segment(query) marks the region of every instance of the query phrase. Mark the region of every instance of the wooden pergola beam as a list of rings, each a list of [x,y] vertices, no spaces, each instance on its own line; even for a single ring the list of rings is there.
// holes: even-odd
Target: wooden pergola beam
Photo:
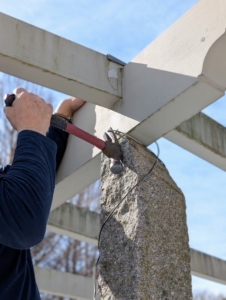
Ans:
[[[195,276],[222,284],[226,285],[226,261],[215,257],[193,249],[190,249],[191,253],[191,274]]]
[[[84,300],[88,300],[92,299],[93,291],[93,283],[92,278],[90,278],[69,273],[59,271],[55,270],[46,269],[35,266],[35,275],[36,279],[40,292],[54,295],[62,297],[67,297],[71,299]]]
[[[78,97],[90,102],[107,107],[112,107],[113,104],[121,98],[121,65],[108,60],[107,56],[80,45],[36,27],[4,14],[0,12],[0,71],[4,72],[66,94]]]
[[[64,204],[57,208],[51,212],[48,220],[47,229],[49,231],[57,234],[64,235],[77,240],[82,241],[96,245],[100,227],[100,217],[98,213],[89,210],[85,208],[78,207],[74,205],[68,203],[64,203]]]
[[[223,170],[226,171],[226,128],[214,120],[202,113],[198,113],[198,114],[183,123],[172,131],[163,137],[185,149],[201,158]]]

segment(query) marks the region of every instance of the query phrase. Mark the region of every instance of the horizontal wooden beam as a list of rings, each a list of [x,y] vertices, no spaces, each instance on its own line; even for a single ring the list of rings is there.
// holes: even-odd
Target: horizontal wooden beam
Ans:
[[[47,230],[54,233],[67,236],[74,239],[97,245],[97,240],[100,228],[100,217],[98,213],[89,210],[85,208],[78,207],[74,205],[68,203],[64,203],[63,205],[52,211],[49,217],[47,226]]]
[[[84,300],[88,300],[92,299],[93,293],[93,282],[92,278],[76,275],[55,270],[41,268],[36,266],[34,266],[36,279],[40,292],[54,295],[63,297],[67,297],[71,299]]]
[[[107,56],[55,35],[4,14],[0,12],[0,71],[4,72],[35,83],[66,94],[78,97],[90,102],[107,107],[112,107],[113,104],[121,98],[121,70],[122,66],[113,62],[108,60]]]
[[[195,276],[222,284],[226,285],[226,261],[209,255],[193,249],[191,249],[191,274]]]
[[[183,123],[178,127],[163,137],[178,145],[212,164],[225,171],[226,171],[226,128],[201,112],[193,117],[189,120]]]

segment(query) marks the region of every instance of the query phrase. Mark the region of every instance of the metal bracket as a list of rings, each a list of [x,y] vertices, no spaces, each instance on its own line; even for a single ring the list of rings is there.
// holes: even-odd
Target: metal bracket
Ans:
[[[107,59],[114,62],[119,64],[123,66],[127,65],[126,64],[126,63],[109,54],[107,54]]]

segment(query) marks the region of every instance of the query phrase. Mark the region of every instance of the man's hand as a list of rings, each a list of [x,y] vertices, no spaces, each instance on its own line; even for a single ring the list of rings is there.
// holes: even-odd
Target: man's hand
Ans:
[[[62,114],[69,117],[72,117],[73,113],[77,110],[82,106],[84,105],[85,101],[74,97],[69,97],[71,98],[68,98],[59,103],[59,105],[57,107],[55,112],[58,113]]]
[[[19,132],[23,130],[31,130],[39,133],[45,136],[50,124],[50,117],[51,119],[53,109],[51,104],[48,104],[42,99],[36,95],[29,93],[23,88],[17,88],[12,92],[17,96],[13,103],[11,107],[5,107],[4,110],[7,118],[15,130]],[[5,98],[6,99],[8,95],[6,95]]]

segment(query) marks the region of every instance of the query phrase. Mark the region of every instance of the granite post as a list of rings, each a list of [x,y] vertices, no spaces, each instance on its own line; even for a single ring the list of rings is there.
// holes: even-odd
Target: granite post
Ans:
[[[100,253],[98,287],[98,292],[101,299],[108,300],[147,300],[151,299],[160,300],[192,300],[190,266],[190,255],[188,241],[188,232],[186,222],[186,209],[184,195],[177,186],[162,163],[158,161],[152,173],[133,190],[126,198],[106,224],[103,229],[100,242]],[[109,162],[108,158],[102,156],[101,169],[101,187],[102,191],[101,204],[101,224],[109,213],[132,187],[138,183],[143,176],[149,171],[156,159],[153,153],[135,141],[126,138],[121,142],[124,158],[123,162],[124,172],[118,176],[110,173]]]

